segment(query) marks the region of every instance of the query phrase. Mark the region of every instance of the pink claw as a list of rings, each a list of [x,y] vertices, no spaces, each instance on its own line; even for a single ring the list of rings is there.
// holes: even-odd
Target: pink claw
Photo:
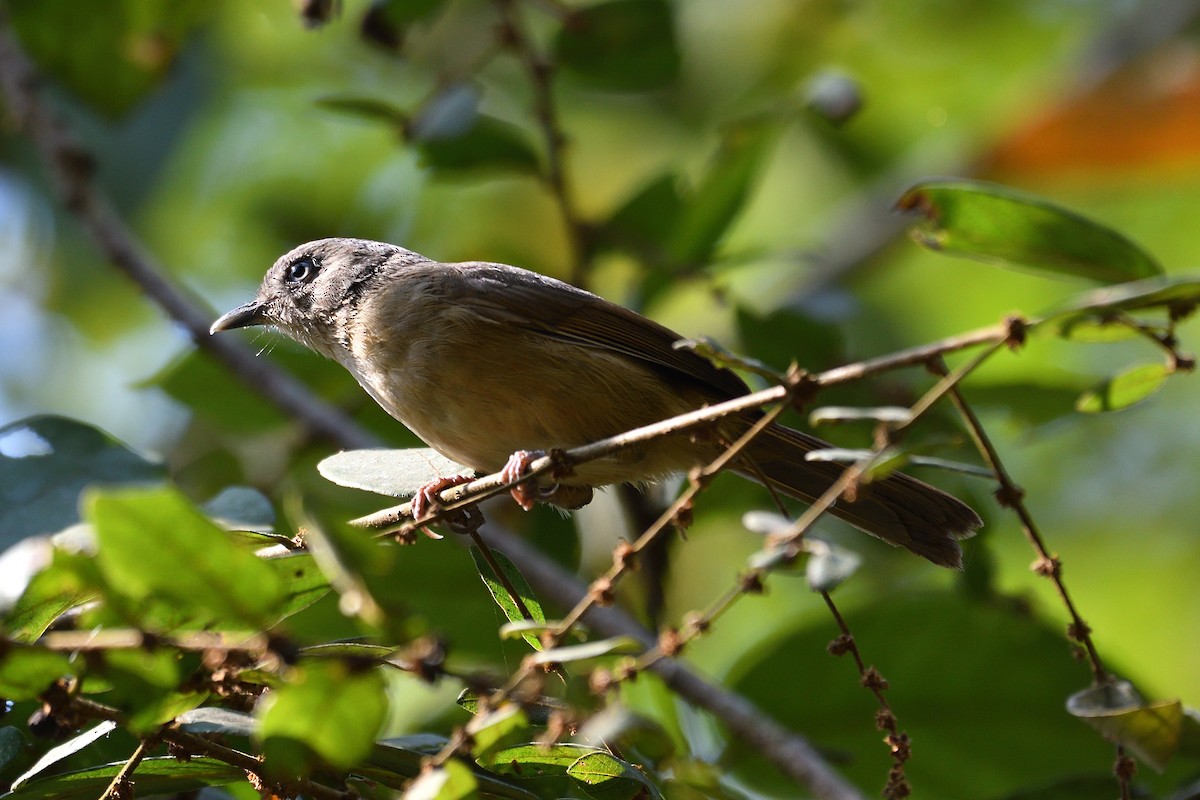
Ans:
[[[517,481],[524,477],[533,461],[546,455],[545,451],[532,451],[518,450],[511,455],[500,473],[502,480],[508,483]],[[512,487],[510,492],[515,501],[526,511],[530,511],[539,495],[537,486],[530,482],[518,484]]]
[[[455,476],[439,478],[429,482],[419,488],[411,500],[410,505],[413,519],[419,521],[431,511],[440,506],[439,493],[445,489],[471,482],[474,478],[470,476]]]

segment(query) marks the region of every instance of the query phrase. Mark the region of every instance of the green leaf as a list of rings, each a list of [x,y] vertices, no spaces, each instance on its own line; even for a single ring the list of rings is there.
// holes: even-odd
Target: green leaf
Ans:
[[[527,735],[531,722],[520,706],[514,703],[507,703],[484,714],[475,715],[468,723],[465,730],[472,736],[472,754],[478,757],[530,737]]]
[[[530,656],[532,663],[539,664],[565,663],[618,654],[636,654],[645,650],[645,646],[632,636],[619,636],[581,644],[543,650]]]
[[[204,0],[113,0],[105,4],[104,14],[91,15],[74,0],[38,0],[9,4],[12,24],[23,44],[38,66],[93,110],[109,117],[116,117],[128,111],[154,89],[166,77],[191,30],[208,17],[214,6]],[[62,31],[85,29],[87,35],[75,37],[70,46],[62,46]]]
[[[7,644],[0,655],[0,697],[15,700],[35,698],[58,678],[75,673],[70,661],[65,654],[30,645]]]
[[[217,786],[246,782],[245,771],[214,759],[201,756],[194,756],[185,761],[168,756],[144,758],[134,776],[139,796],[172,795],[197,791],[210,786]],[[107,787],[126,763],[122,761],[49,776],[25,783],[5,796],[29,800],[94,800],[102,795]]]
[[[410,786],[403,795],[404,800],[455,800],[478,797],[478,784],[471,769],[458,760],[452,759],[439,767],[423,770],[421,774]]]
[[[284,557],[264,559],[265,563],[279,576],[286,588],[285,598],[279,613],[281,619],[297,613],[311,605],[331,591],[330,583],[310,553],[295,553]]]
[[[1118,283],[1159,275],[1163,268],[1148,254],[1119,233],[1071,211],[1002,186],[975,181],[959,180],[920,183],[907,191],[896,204],[900,210],[917,212],[924,218],[910,229],[914,240],[929,249],[1004,266],[1021,266],[1044,272],[1081,277],[1104,283]]]
[[[94,427],[66,418],[54,416],[34,416],[0,427],[0,551],[30,535],[56,533],[79,521],[79,497],[86,487],[97,484],[147,484],[161,481],[165,474],[162,467],[133,452],[116,440]]]
[[[714,250],[742,208],[776,137],[776,128],[764,120],[747,120],[730,126],[708,170],[694,191],[687,196],[685,205],[667,243],[667,250],[673,260],[683,266],[705,265],[711,261]]]
[[[286,683],[269,693],[261,714],[260,731],[267,768],[272,775],[297,775],[310,773],[314,766],[314,757],[337,768],[349,768],[359,763],[371,753],[376,736],[386,717],[388,705],[384,677],[378,668],[363,669],[345,661],[321,659],[306,661],[297,667]]]
[[[25,750],[28,746],[26,739],[18,729],[12,726],[0,727],[0,773],[4,773],[10,764],[14,762]]]
[[[236,546],[227,533],[214,525],[175,490],[166,489],[91,492],[85,499],[85,514],[95,528],[98,544],[97,562],[112,591],[134,608],[152,599],[172,604],[179,612],[200,621],[258,629],[274,622],[283,607],[284,585],[277,572],[260,559]]]
[[[641,772],[625,762],[605,752],[593,752],[581,757],[567,769],[568,776],[576,780],[588,795],[599,800],[631,800],[636,796],[661,797],[660,793],[645,777]]]
[[[1159,390],[1171,373],[1170,367],[1162,363],[1150,363],[1132,367],[1104,381],[1082,394],[1075,403],[1076,410],[1085,413],[1096,413],[1120,410],[1141,402]]]
[[[13,781],[11,788],[14,792],[31,779],[55,764],[87,747],[96,741],[110,734],[116,727],[116,723],[110,720],[106,720],[60,744],[45,752],[32,767]]]
[[[1079,315],[1067,319],[1060,324],[1058,332],[1061,337],[1078,343],[1107,343],[1132,339],[1141,335],[1134,327],[1121,321],[1086,315]]]
[[[1071,298],[1050,316],[1060,316],[1066,312],[1077,311],[1099,312],[1130,311],[1159,307],[1172,309],[1181,316],[1200,304],[1200,279],[1190,276],[1156,277],[1109,287],[1094,289]]]
[[[673,82],[679,74],[680,60],[670,5],[664,0],[612,0],[572,11],[562,24],[553,46],[554,62],[596,88],[621,92],[636,92],[661,88]]]
[[[341,486],[369,491],[384,495],[404,498],[413,497],[421,487],[440,478],[474,475],[474,471],[447,458],[429,448],[410,448],[406,449],[372,449],[344,451],[324,459],[318,465],[318,472],[328,480]]]
[[[319,98],[314,102],[318,107],[341,114],[383,123],[394,127],[399,132],[403,132],[408,124],[408,118],[405,112],[386,100],[366,96],[338,94]]]
[[[604,752],[595,747],[577,744],[560,744],[548,746],[536,744],[527,744],[508,748],[488,754],[478,759],[477,763],[497,774],[521,778],[540,778],[566,775],[568,768],[586,754]]]
[[[683,200],[679,191],[679,179],[674,173],[666,173],[655,178],[635,192],[609,219],[599,233],[609,245],[637,252],[646,250],[652,257],[661,258],[663,248],[683,209]]]
[[[491,169],[529,173],[536,172],[540,164],[538,156],[522,130],[510,124],[486,115],[480,115],[469,129],[458,135],[414,139],[413,143],[420,153],[424,164],[433,169],[445,172]]]
[[[543,610],[532,589],[514,563],[501,553],[494,549],[490,551],[496,563],[529,613],[529,618],[524,614],[517,601],[498,577],[479,548],[472,544],[470,552],[480,576],[495,601],[510,622],[515,622],[527,619],[543,624],[546,620]],[[534,650],[542,650],[542,645],[537,636],[527,634],[523,636]]]
[[[4,629],[12,640],[28,643],[35,642],[62,614],[95,598],[95,593],[86,587],[73,565],[79,563],[74,559],[91,559],[87,556],[70,555],[56,551],[52,564],[34,574],[16,602],[3,618]]]
[[[390,50],[399,50],[411,25],[436,13],[444,4],[444,0],[374,0],[363,18],[361,29],[363,37],[369,41]]]
[[[1128,682],[1121,681],[1114,684],[1090,687],[1071,696],[1066,703],[1068,712],[1086,722],[1107,739],[1124,745],[1148,765],[1161,772],[1178,751],[1185,715],[1182,704],[1177,700],[1146,704]]]

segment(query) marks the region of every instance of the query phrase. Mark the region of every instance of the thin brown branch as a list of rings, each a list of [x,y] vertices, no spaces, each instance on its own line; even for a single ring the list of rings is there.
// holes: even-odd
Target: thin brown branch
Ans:
[[[121,800],[121,798],[133,797],[133,790],[132,775],[147,754],[149,748],[147,739],[142,739],[133,753],[114,777],[99,800]]]

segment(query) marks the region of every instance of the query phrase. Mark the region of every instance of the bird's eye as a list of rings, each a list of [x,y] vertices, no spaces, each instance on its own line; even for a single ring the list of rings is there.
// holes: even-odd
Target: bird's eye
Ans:
[[[298,283],[307,282],[311,280],[316,276],[318,268],[316,263],[312,257],[308,256],[303,256],[290,263],[285,270],[285,278],[288,283]]]

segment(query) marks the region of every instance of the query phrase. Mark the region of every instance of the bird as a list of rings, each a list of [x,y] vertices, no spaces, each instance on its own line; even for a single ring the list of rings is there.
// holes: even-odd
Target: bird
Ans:
[[[279,258],[267,272],[254,299],[217,318],[209,333],[268,325],[345,367],[376,402],[437,452],[484,475],[501,470],[514,477],[533,455],[576,447],[751,392],[739,375],[676,343],[683,337],[661,324],[568,283],[519,267],[487,262],[442,263],[393,244],[352,238],[326,238],[300,245]],[[983,525],[978,513],[957,498],[908,475],[895,473],[858,488],[852,501],[842,497],[828,510],[853,526],[944,567],[962,568],[960,540],[971,536]],[[714,437],[675,433],[578,466],[540,491],[549,502],[568,508],[588,502],[593,488],[622,483],[646,484],[711,461],[762,417],[758,410],[722,419]],[[838,480],[845,467],[833,462],[805,460],[808,453],[832,446],[802,431],[771,422],[730,464],[734,472],[810,504]]]

